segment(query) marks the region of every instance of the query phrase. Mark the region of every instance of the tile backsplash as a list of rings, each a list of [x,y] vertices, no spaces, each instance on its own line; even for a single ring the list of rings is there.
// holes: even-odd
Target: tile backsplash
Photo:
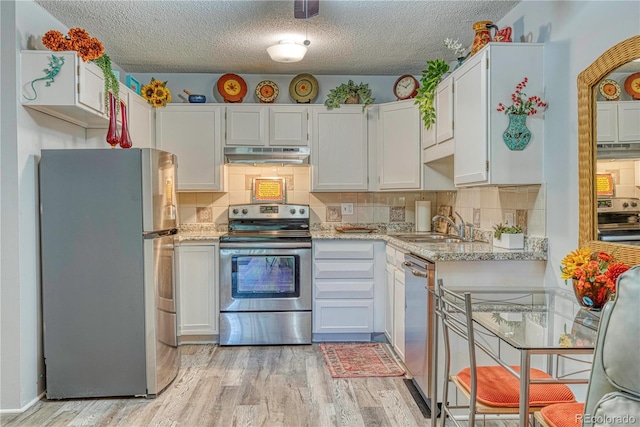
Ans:
[[[254,177],[286,177],[287,203],[305,204],[310,206],[311,223],[327,226],[338,226],[342,224],[365,224],[369,223],[405,225],[412,229],[415,220],[415,200],[430,200],[432,216],[436,214],[438,206],[449,205],[462,216],[464,220],[483,230],[491,230],[496,223],[506,223],[506,217],[512,218],[515,223],[522,222],[529,236],[545,236],[546,195],[543,185],[508,187],[491,187],[463,188],[456,191],[355,192],[310,192],[310,166],[246,166],[226,165],[227,192],[179,192],[178,198],[180,224],[204,224],[208,223],[227,224],[227,209],[229,205],[251,203],[251,186]],[[342,213],[342,203],[353,204],[352,214]]]

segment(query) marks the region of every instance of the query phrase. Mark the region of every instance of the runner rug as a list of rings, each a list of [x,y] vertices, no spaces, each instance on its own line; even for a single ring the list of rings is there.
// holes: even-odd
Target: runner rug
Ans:
[[[332,377],[338,378],[402,376],[405,372],[388,352],[381,343],[343,344],[334,344],[322,343],[320,348]]]

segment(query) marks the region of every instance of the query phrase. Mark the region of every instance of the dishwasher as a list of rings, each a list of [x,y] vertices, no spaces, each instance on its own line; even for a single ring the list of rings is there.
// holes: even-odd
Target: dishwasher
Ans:
[[[429,261],[407,252],[403,265],[405,272],[405,364],[411,375],[414,383],[428,407],[432,410],[431,403],[432,383],[432,352],[434,348],[434,342],[432,330],[435,314],[434,310],[433,291],[435,284],[435,264]]]

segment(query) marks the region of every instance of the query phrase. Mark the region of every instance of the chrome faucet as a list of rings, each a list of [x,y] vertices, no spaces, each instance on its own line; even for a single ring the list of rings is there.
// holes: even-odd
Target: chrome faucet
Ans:
[[[466,223],[458,212],[454,212],[460,220],[460,224],[458,226],[455,221],[450,218],[450,217],[442,215],[435,215],[432,219],[432,225],[434,229],[438,219],[442,219],[449,223],[455,232],[460,238],[468,241],[472,241],[473,239],[474,226],[470,223]],[[466,227],[469,227],[469,232],[467,237]]]

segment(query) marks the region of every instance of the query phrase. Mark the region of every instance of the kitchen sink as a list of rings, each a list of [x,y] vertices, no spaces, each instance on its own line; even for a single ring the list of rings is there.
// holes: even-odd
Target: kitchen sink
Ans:
[[[459,237],[450,234],[434,233],[417,234],[411,233],[406,234],[395,234],[391,235],[391,236],[410,243],[465,243],[465,240]]]

